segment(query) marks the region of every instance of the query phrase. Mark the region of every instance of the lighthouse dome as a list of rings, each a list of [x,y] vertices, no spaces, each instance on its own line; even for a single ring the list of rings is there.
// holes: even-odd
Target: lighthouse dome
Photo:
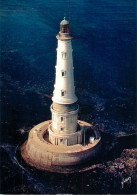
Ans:
[[[70,25],[69,21],[67,21],[65,17],[64,18],[60,23],[60,31],[58,35],[56,36],[58,40],[59,39],[64,40],[62,39],[67,40],[73,39],[72,38],[70,34]]]
[[[64,18],[61,22],[60,24],[62,25],[66,25],[70,23],[65,19],[65,16]]]

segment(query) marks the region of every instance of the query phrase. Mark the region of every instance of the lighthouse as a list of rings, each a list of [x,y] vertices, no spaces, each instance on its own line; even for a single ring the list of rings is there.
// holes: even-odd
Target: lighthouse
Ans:
[[[52,123],[49,127],[49,139],[52,144],[57,145],[64,145],[68,146],[78,144],[82,142],[82,139],[83,131],[77,123],[79,106],[78,107],[77,101],[78,99],[75,94],[74,78],[74,74],[73,57],[72,55],[73,51],[71,42],[72,38],[71,34],[70,33],[70,28],[69,23],[64,16],[64,20],[61,21],[60,26],[60,31],[56,37],[58,41],[57,52],[57,57],[55,69],[56,74],[55,81],[54,90],[52,100],[53,100],[53,104],[51,106],[52,119]]]
[[[57,47],[57,58],[55,68],[55,81],[53,94],[52,101],[52,105],[50,106],[51,114],[52,115],[51,120],[45,121],[33,127],[30,131],[27,140],[22,144],[21,149],[21,154],[25,162],[30,165],[42,170],[46,170],[56,172],[74,172],[79,170],[79,165],[95,158],[100,151],[101,147],[101,138],[100,134],[97,129],[94,129],[92,124],[78,119],[78,115],[79,107],[77,103],[78,98],[75,94],[74,78],[73,55],[72,56],[73,51],[71,43],[72,37],[70,31],[70,25],[68,21],[64,18],[60,24],[60,31],[56,37],[58,42]]]

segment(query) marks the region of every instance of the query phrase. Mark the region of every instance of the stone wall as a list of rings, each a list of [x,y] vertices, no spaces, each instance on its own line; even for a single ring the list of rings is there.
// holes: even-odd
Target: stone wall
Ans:
[[[82,142],[83,134],[83,130],[84,130],[82,126],[81,129],[78,131],[74,133],[68,134],[65,133],[61,131],[60,130],[58,134],[55,133],[55,130],[53,133],[52,129],[52,125],[49,125],[48,132],[49,130],[49,140],[52,144],[57,145],[64,145],[68,146],[77,144],[81,144]]]
[[[77,131],[77,122],[78,114],[79,106],[75,107],[75,110],[67,112],[63,112],[61,113],[53,109],[52,105],[51,107],[52,117],[52,131],[56,134],[69,134],[73,133]]]
[[[79,144],[72,146],[56,146],[49,143],[43,139],[43,135],[44,133],[47,129],[50,122],[51,121],[47,121],[45,122],[40,124],[35,127],[30,131],[28,141],[22,146],[21,151],[23,157],[26,162],[32,165],[41,169],[45,169],[56,166],[62,166],[77,165],[82,163],[96,156],[100,149],[101,145],[101,138],[95,140],[94,144],[89,144],[85,146]],[[82,120],[81,124],[82,122],[84,127],[84,123]],[[89,124],[90,125],[89,123],[85,123],[85,125]]]

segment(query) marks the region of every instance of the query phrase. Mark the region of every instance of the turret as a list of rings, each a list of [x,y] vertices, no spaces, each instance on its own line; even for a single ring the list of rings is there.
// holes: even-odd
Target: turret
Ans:
[[[64,16],[64,20],[61,21],[60,26],[60,31],[56,37],[58,39],[63,40],[67,40],[72,39],[70,32],[70,24],[69,23],[65,18]]]

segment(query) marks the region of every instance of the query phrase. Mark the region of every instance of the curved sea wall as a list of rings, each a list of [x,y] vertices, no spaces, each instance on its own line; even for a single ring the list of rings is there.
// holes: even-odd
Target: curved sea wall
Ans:
[[[28,140],[23,144],[21,148],[21,152],[22,156],[27,163],[37,168],[47,170],[51,169],[56,166],[64,166],[77,165],[87,161],[88,160],[95,157],[100,150],[101,146],[101,140],[100,136],[96,139],[95,140],[93,144],[84,145],[80,144],[78,144],[71,146],[58,146],[52,145],[49,141],[44,139],[44,134],[48,131],[48,127],[51,122],[52,121],[46,121],[36,126],[30,131]],[[91,124],[82,121],[78,121],[79,125],[83,127],[91,126]]]

